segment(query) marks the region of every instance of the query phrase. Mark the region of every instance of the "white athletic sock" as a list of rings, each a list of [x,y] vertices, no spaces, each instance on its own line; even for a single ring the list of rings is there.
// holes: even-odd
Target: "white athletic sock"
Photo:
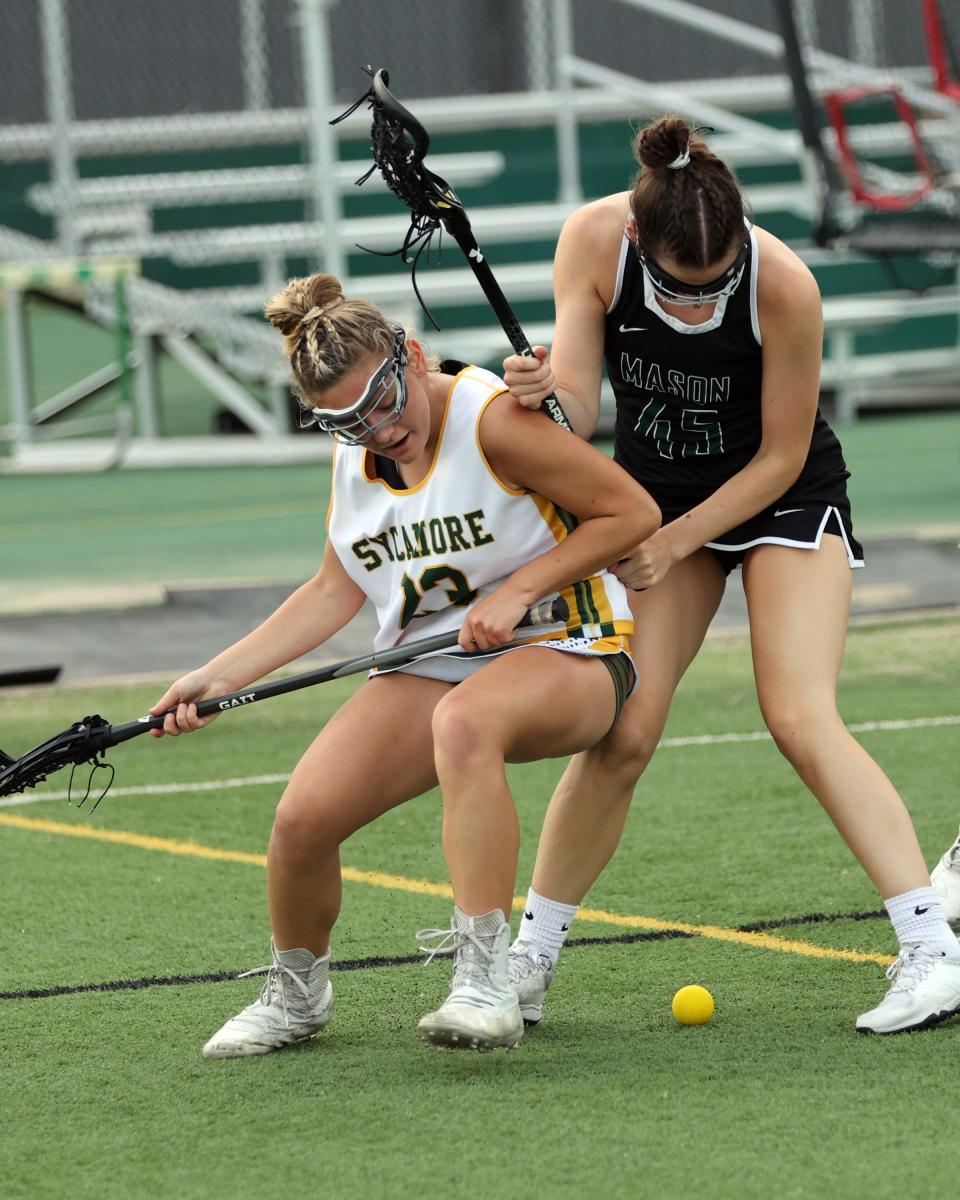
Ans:
[[[887,899],[884,903],[901,946],[906,942],[928,942],[952,956],[960,956],[960,943],[947,923],[939,896],[933,887],[916,889]]]
[[[535,942],[541,952],[549,957],[555,965],[579,906],[566,904],[543,897],[531,888],[528,892],[527,901],[518,932],[518,939]]]

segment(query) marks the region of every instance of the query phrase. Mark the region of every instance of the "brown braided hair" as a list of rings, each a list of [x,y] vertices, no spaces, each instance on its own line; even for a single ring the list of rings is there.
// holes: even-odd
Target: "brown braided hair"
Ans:
[[[643,127],[633,140],[633,154],[642,167],[629,203],[636,226],[638,244],[655,259],[664,253],[682,266],[704,269],[724,258],[744,237],[745,204],[736,179],[726,164],[712,153],[698,131],[679,115],[665,115]],[[690,160],[681,166],[670,167],[688,155]]]
[[[327,389],[352,370],[362,357],[372,354],[385,358],[394,354],[396,328],[368,301],[345,298],[338,278],[327,274],[315,274],[308,277],[294,278],[265,305],[265,316],[284,336],[284,351],[290,363],[301,403],[306,408],[314,407],[310,399]]]

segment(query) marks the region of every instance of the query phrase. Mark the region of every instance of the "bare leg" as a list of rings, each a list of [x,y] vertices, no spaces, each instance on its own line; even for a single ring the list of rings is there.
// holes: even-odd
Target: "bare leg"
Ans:
[[[763,717],[779,748],[821,804],[884,899],[931,884],[910,817],[895,788],[878,765],[846,729],[836,708],[836,689],[845,643],[852,583],[842,539],[827,534],[818,552],[766,545],[751,550],[744,565],[744,584],[749,608],[754,669]]]
[[[328,951],[330,932],[341,908],[340,845],[348,836],[392,808],[436,785],[430,718],[437,703],[451,689],[448,683],[395,673],[366,682],[335,714],[300,760],[279,803],[268,849],[268,898],[275,945],[281,950],[304,946],[319,957]]]
[[[434,736],[437,771],[444,798],[444,848],[457,905],[467,914],[481,914],[497,908],[508,915],[514,894],[519,839],[516,812],[504,772],[504,761],[524,761],[568,755],[599,740],[614,721],[615,697],[611,677],[601,662],[541,648],[511,652],[478,672],[441,701],[434,714]]]
[[[612,856],[618,844],[637,781],[652,756],[661,735],[677,685],[699,649],[724,591],[725,578],[711,551],[703,549],[676,565],[661,583],[646,591],[629,593],[636,628],[630,645],[639,676],[638,686],[613,730],[597,745],[575,757],[568,766],[550,803],[542,829],[532,883],[537,893],[566,904],[579,904]]]

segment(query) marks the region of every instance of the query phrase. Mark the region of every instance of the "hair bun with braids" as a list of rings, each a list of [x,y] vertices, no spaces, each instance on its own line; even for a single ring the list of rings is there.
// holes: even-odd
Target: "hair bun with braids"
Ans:
[[[293,279],[264,305],[266,318],[284,335],[284,347],[303,406],[314,407],[314,398],[355,367],[362,358],[374,356],[378,362],[395,354],[397,334],[395,325],[367,300],[347,298],[337,277],[327,274],[317,274]]]
[[[744,202],[735,178],[725,163],[714,155],[693,124],[675,114],[667,114],[647,124],[635,135],[632,149],[641,167],[629,201],[637,243],[653,256],[665,253],[680,265],[700,268],[717,263],[744,240]]]
[[[265,316],[287,338],[297,337],[305,326],[345,300],[339,280],[335,276],[327,274],[316,274],[308,277],[292,279],[282,291],[272,298],[265,308]]]
[[[638,162],[646,169],[679,169],[686,166],[697,150],[706,147],[701,139],[696,136],[695,129],[682,117],[675,115],[666,115],[646,126],[637,134],[634,143],[634,153]]]

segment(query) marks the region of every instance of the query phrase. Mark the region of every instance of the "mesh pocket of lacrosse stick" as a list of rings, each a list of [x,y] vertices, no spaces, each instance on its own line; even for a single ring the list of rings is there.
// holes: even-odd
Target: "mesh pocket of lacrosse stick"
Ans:
[[[369,66],[364,69],[373,79],[373,85],[344,112],[329,123],[335,124],[345,119],[367,101],[371,110],[371,145],[374,161],[370,168],[354,182],[361,187],[378,168],[388,189],[402,201],[411,213],[411,221],[400,248],[390,252],[377,251],[358,245],[360,250],[384,256],[400,255],[402,263],[411,267],[411,280],[414,292],[425,314],[435,328],[440,328],[427,306],[417,285],[416,272],[421,256],[429,250],[434,236],[442,233],[445,224],[459,220],[468,228],[463,205],[447,182],[424,166],[424,159],[429,149],[429,136],[423,126],[388,90],[389,75],[386,70],[375,71]]]

